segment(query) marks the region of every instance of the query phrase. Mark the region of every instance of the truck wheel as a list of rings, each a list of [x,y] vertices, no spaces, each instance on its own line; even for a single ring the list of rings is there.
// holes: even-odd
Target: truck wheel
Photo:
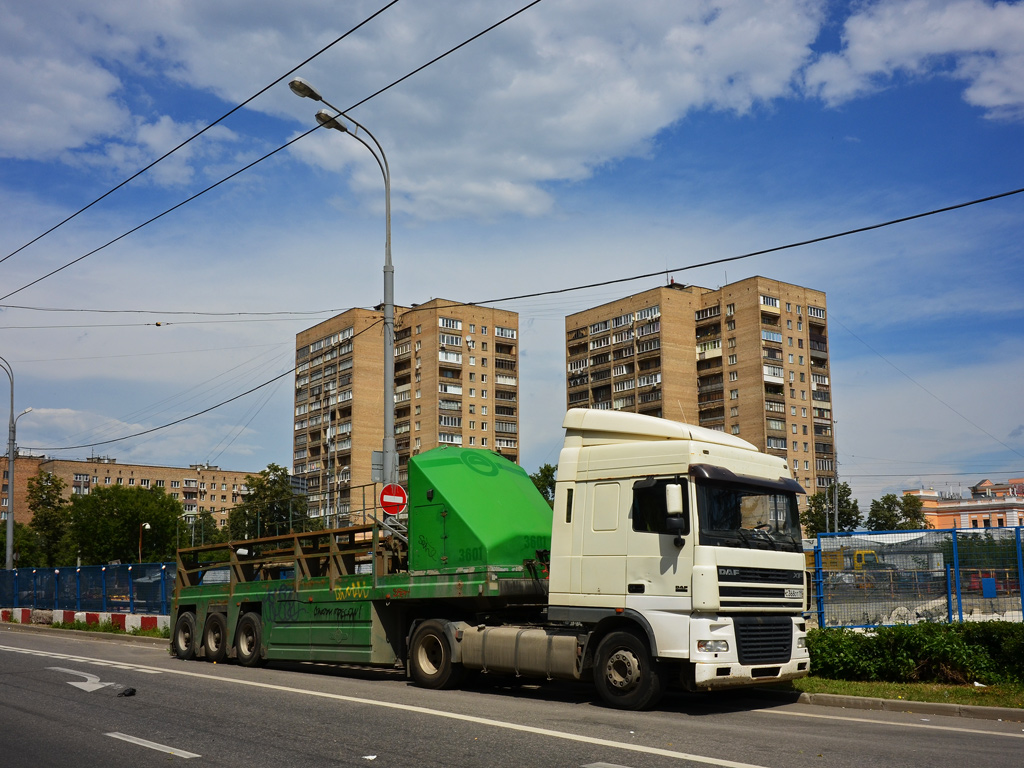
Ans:
[[[207,615],[203,635],[203,646],[205,650],[205,657],[207,661],[218,663],[223,662],[227,656],[227,629],[226,620],[223,613],[212,613]]]
[[[601,698],[607,705],[620,709],[639,710],[651,708],[658,702],[664,690],[664,677],[651,656],[646,641],[629,631],[615,631],[606,636],[598,645],[594,670],[594,681]]]
[[[432,689],[447,689],[457,687],[462,681],[465,671],[462,665],[452,662],[453,653],[444,630],[444,622],[437,620],[428,620],[419,625],[413,635],[410,643],[409,656],[410,673],[416,684],[422,687]]]
[[[175,625],[172,637],[172,649],[175,656],[181,660],[191,660],[195,658],[196,652],[196,615],[191,612],[186,612],[179,615]]]
[[[239,620],[235,635],[236,653],[239,664],[248,667],[261,666],[263,662],[261,656],[262,634],[263,632],[261,616],[254,612],[246,612]]]

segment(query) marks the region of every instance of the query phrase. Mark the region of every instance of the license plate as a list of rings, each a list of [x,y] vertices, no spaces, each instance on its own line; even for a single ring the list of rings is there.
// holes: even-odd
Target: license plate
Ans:
[[[786,588],[785,591],[785,597],[788,599],[798,599],[802,597],[803,592],[801,589],[793,588]]]

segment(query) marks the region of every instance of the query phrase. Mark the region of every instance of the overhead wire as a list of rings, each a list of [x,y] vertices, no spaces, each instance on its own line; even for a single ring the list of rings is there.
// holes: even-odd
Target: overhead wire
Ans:
[[[149,170],[165,159],[186,146],[191,142],[241,109],[305,65],[319,56],[367,24],[399,1],[393,0],[355,26],[266,86],[190,137],[168,151],[102,195],[23,245],[0,259],[0,264],[72,220]]]
[[[986,197],[888,221],[802,241],[695,264],[675,268],[667,271],[675,273],[706,266],[739,260],[862,233],[889,226],[996,200],[1024,192],[1022,188],[1013,191],[992,195]],[[631,281],[665,274],[659,270],[658,272],[616,279],[593,284],[574,286],[480,302],[452,302],[450,306],[478,306],[546,295],[566,293],[606,285]],[[197,413],[162,426],[113,440],[76,446],[39,450],[68,450],[112,443],[146,434],[175,425],[208,412],[268,385],[295,371],[294,368],[244,393]],[[412,307],[406,313],[426,311],[427,307]],[[366,331],[380,323],[381,319],[362,331]]]
[[[324,126],[318,124],[287,142],[173,206],[132,228],[102,245],[0,297],[1,302],[101,251],[195,200],[301,140]],[[429,67],[541,2],[543,0],[533,0],[528,4],[478,33],[375,92],[343,110],[347,113]],[[283,79],[286,75],[274,82],[276,83]]]

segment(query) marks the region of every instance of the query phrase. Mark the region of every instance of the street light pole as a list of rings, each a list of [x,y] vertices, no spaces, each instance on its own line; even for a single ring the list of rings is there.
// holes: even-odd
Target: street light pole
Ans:
[[[384,276],[384,409],[383,470],[383,484],[397,483],[397,455],[394,431],[394,392],[395,388],[394,333],[394,271],[391,252],[390,172],[386,156],[379,142],[368,129],[323,98],[317,90],[302,78],[294,78],[288,85],[297,96],[324,103],[338,115],[333,115],[326,110],[318,110],[315,117],[321,126],[350,134],[370,151],[381,170],[384,179],[386,227]],[[339,121],[337,117],[342,117],[356,126],[356,132],[350,132],[347,126]],[[360,130],[370,138],[372,145],[357,134]]]
[[[15,416],[14,409],[14,379],[13,370],[9,362],[0,356],[0,367],[7,375],[10,381],[10,407],[8,453],[8,502],[6,536],[6,555],[5,566],[7,570],[13,570],[14,518],[14,466],[16,450],[16,423],[19,418],[32,410],[31,406]]]

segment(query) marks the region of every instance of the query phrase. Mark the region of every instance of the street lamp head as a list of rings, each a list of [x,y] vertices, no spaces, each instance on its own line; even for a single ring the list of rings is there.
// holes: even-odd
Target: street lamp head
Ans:
[[[319,124],[324,127],[337,130],[341,132],[348,132],[347,126],[340,122],[327,110],[322,109],[317,112],[315,117]]]
[[[289,82],[290,89],[297,95],[304,98],[310,98],[316,101],[322,101],[322,96],[313,86],[303,79],[296,77]]]
[[[145,530],[151,530],[151,525],[147,522],[148,523],[143,523],[141,527]]]

